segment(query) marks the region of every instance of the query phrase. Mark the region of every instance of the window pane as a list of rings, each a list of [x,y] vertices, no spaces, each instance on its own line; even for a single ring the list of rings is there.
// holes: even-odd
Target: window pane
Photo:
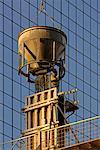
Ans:
[[[10,65],[11,67],[12,65],[12,51],[5,47],[4,48],[4,61],[5,63]]]
[[[4,92],[10,95],[12,95],[12,81],[6,77],[4,75]]]
[[[4,109],[4,118],[5,122],[6,122],[10,125],[12,125],[12,113],[11,109],[5,106]],[[6,130],[5,132],[6,134],[7,129],[4,130]],[[10,131],[9,130],[9,132],[10,132]],[[8,133],[8,135],[9,135],[9,134]]]

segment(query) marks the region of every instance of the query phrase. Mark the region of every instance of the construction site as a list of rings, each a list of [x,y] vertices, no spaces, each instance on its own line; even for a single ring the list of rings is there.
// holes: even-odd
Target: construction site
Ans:
[[[5,142],[1,145],[9,145],[11,150],[100,150],[100,115],[90,115],[91,117],[80,119],[76,121],[69,119],[74,117],[80,109],[80,99],[77,99],[78,95],[78,90],[79,90],[76,86],[70,89],[65,87],[67,85],[62,85],[63,79],[66,75],[66,67],[68,73],[68,69],[66,61],[66,53],[69,51],[68,46],[70,39],[66,33],[61,28],[48,26],[44,25],[38,25],[36,26],[29,27],[18,33],[18,75],[27,80],[25,81],[32,85],[35,89],[33,93],[25,96],[24,103],[24,107],[21,108],[21,112],[23,113],[24,117],[24,128],[19,137],[13,140],[9,140],[8,142]],[[52,17],[48,15],[44,8],[45,8],[43,1],[40,6],[39,13],[44,13],[49,18],[51,22],[55,20]]]
[[[30,95],[26,97],[25,102],[25,107],[21,109],[25,115],[25,129],[22,133],[22,138],[15,140],[15,141],[11,149],[14,149],[14,147],[18,146],[22,149],[31,150],[44,150],[48,149],[55,150],[53,149],[83,150],[85,149],[90,150],[100,150],[100,116],[98,116],[84,120],[72,123],[68,122],[68,118],[78,109],[78,102],[75,96],[77,89],[73,89],[69,91],[64,92],[59,90],[59,84],[60,80],[64,77],[65,73],[65,53],[67,42],[67,36],[60,30],[52,27],[42,26],[36,26],[27,29],[20,33],[18,41],[19,49],[19,67],[18,72],[27,78],[27,82],[34,83],[35,89],[35,94]],[[70,101],[66,99],[66,95],[70,95],[71,94],[73,95],[73,99]]]

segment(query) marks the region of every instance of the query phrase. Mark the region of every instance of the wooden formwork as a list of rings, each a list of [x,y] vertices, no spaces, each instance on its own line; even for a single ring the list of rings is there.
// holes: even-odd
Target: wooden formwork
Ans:
[[[59,121],[57,115],[57,109],[56,105],[58,104],[57,87],[46,90],[42,92],[37,93],[26,97],[25,107],[22,109],[25,114],[26,122],[26,129],[23,133],[23,136],[32,135],[27,141],[28,147],[28,149],[33,150],[34,150],[37,148],[42,150],[47,149],[49,148],[53,150],[54,149],[56,144],[57,144],[56,141],[57,134],[55,130],[50,130],[44,131],[47,129],[51,129],[56,127],[59,125]]]

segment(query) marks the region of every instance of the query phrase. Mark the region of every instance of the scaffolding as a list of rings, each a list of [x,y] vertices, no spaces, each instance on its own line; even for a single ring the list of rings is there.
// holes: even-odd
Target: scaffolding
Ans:
[[[18,149],[23,150],[59,150],[64,149],[62,150],[68,149],[72,150],[81,149],[81,150],[88,149],[94,149],[100,148],[99,142],[100,122],[100,116],[79,121],[80,122],[70,123],[68,122],[68,118],[79,108],[77,99],[75,95],[78,89],[73,89],[66,92],[60,91],[59,85],[60,81],[65,75],[65,51],[67,43],[67,37],[64,32],[56,28],[44,26],[35,26],[37,27],[32,27],[25,30],[19,34],[18,43],[18,47],[19,47],[18,51],[19,61],[18,73],[24,75],[29,83],[35,83],[35,94],[30,95],[26,96],[25,106],[21,109],[25,115],[25,128],[22,133],[22,137],[17,140],[11,142],[11,146],[10,150]],[[73,100],[66,99],[66,95],[73,94]],[[67,117],[65,116],[67,113]]]
[[[32,150],[41,150],[40,148],[41,146],[37,144],[40,143],[43,147],[42,149],[44,150],[49,149],[62,150],[68,149],[69,150],[78,150],[78,149],[82,150],[86,149],[87,150],[99,150],[100,148],[100,116],[95,116],[97,117],[90,118],[76,122],[64,125],[57,127],[52,128],[46,127],[42,129],[39,129],[31,135],[25,136],[6,143],[3,143],[2,146],[4,145],[8,145],[9,146],[9,150],[25,150],[26,147],[29,150],[30,150],[30,145]],[[50,135],[48,141],[49,142],[45,142],[45,138],[41,142],[41,139],[37,138],[41,135],[39,134],[43,135],[47,135],[46,134]],[[35,138],[37,142],[35,143],[31,140],[33,140],[33,138]],[[53,140],[52,136],[56,137]],[[28,141],[32,141],[29,143],[28,145]]]

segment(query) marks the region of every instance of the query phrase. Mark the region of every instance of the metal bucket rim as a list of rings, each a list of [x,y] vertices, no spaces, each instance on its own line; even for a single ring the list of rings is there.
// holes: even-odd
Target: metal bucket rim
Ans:
[[[33,26],[28,28],[27,28],[23,30],[23,31],[19,33],[18,38],[18,40],[20,36],[26,32],[32,30],[43,29],[48,30],[55,31],[61,34],[65,37],[67,43],[67,37],[65,33],[61,30],[53,27],[47,26]]]

